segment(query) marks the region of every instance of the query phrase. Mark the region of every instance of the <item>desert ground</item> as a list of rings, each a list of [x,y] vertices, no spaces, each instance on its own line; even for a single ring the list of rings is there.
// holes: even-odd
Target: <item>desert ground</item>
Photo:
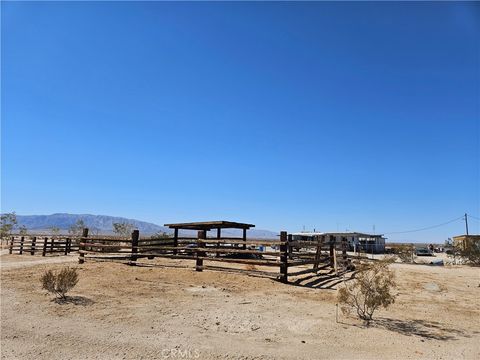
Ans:
[[[210,270],[195,272],[192,260],[155,260],[155,267],[129,266],[125,264],[89,261],[79,266],[76,256],[42,258],[38,256],[8,255],[3,250],[1,258],[1,359],[8,359],[480,359],[480,269],[466,266],[440,266],[393,264],[398,284],[398,300],[387,310],[380,310],[369,327],[353,317],[347,317],[340,312],[336,321],[336,290],[339,282],[312,278],[287,285],[270,278],[246,275],[241,273]],[[66,265],[77,267],[80,279],[68,302],[58,303],[41,288],[39,277],[45,269],[59,269]]]

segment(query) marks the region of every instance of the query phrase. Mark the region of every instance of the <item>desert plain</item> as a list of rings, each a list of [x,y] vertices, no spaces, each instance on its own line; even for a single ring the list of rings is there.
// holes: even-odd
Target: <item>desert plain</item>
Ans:
[[[207,270],[196,272],[191,260],[161,259],[151,262],[151,266],[130,266],[120,263],[88,261],[79,266],[76,255],[64,257],[47,257],[10,255],[3,251],[1,257],[1,359],[305,359],[480,359],[480,268],[465,266],[433,266],[396,263],[392,265],[398,285],[396,302],[386,310],[378,310],[369,326],[354,317],[337,312],[336,293],[341,283],[338,279],[309,277],[286,284],[269,277],[250,275],[234,271]],[[76,267],[79,273],[79,281],[66,302],[58,302],[41,287],[40,276],[46,269],[59,269],[65,266]]]

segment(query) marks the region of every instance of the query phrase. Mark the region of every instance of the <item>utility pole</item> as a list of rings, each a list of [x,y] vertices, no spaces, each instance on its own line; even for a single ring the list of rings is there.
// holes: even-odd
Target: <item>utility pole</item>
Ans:
[[[467,213],[464,214],[465,223],[466,231],[466,235],[469,235],[468,226],[468,222]]]

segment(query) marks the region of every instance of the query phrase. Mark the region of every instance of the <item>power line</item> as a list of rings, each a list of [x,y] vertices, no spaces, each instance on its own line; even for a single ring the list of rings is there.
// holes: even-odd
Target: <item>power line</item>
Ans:
[[[385,233],[385,235],[398,234],[409,233],[422,231],[431,229],[449,224],[459,220],[464,220],[465,217],[463,216],[460,217],[455,219],[439,224],[423,228],[412,230],[404,231],[400,231]]]
[[[468,217],[475,219],[479,221],[480,221],[480,218],[467,214]]]

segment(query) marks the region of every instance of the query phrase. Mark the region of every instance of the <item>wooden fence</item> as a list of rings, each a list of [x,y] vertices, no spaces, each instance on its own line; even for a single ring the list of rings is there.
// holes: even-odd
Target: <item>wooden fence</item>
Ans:
[[[318,272],[323,269],[329,268],[337,273],[346,269],[349,263],[346,239],[341,244],[340,249],[333,236],[328,239],[321,237],[316,241],[291,241],[293,236],[281,231],[279,240],[266,240],[225,237],[207,238],[205,231],[198,231],[198,237],[140,237],[138,230],[134,231],[129,239],[116,237],[96,236],[88,236],[88,229],[84,229],[79,246],[79,263],[84,263],[87,259],[112,261],[113,260],[124,261],[133,266],[142,259],[167,258],[195,260],[195,267],[197,271],[202,271],[204,267],[204,261],[228,264],[243,264],[257,266],[277,268],[280,280],[287,283],[289,277]]]
[[[15,235],[10,238],[8,249],[10,255],[15,253],[20,254],[40,255],[44,256],[53,254],[60,255],[66,255],[74,251],[78,251],[79,238],[59,236],[35,235],[25,235],[23,236]]]

